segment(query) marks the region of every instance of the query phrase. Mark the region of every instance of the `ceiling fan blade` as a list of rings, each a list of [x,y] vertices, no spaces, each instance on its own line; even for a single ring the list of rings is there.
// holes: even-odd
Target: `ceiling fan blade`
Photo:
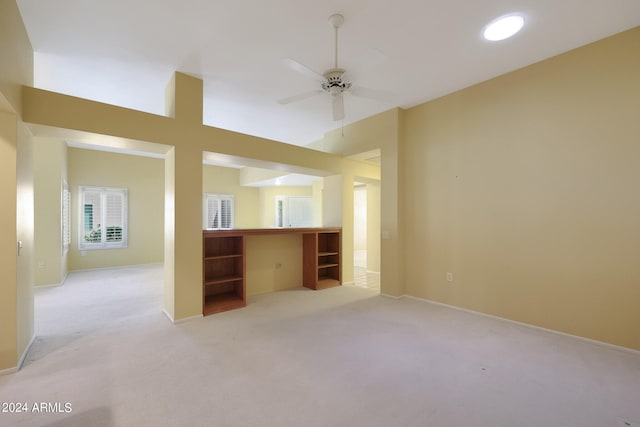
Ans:
[[[349,90],[353,95],[361,97],[368,98],[384,102],[392,102],[393,98],[392,94],[387,92],[358,86],[352,86]]]
[[[321,75],[317,73],[301,63],[290,58],[283,59],[283,61],[287,66],[293,70],[316,80],[320,82],[325,82],[326,79]]]
[[[313,90],[315,91],[311,91],[303,93],[293,96],[281,99],[277,101],[280,104],[287,104],[303,100],[323,93],[323,91],[321,90]]]
[[[344,94],[340,93],[332,96],[332,106],[333,120],[336,121],[343,120],[345,116],[344,113],[344,102],[343,95]]]

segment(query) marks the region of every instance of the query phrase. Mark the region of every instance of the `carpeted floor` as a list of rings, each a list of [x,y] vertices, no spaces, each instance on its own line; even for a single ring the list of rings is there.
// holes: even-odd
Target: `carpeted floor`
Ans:
[[[377,290],[350,285],[318,292],[301,288],[251,298],[248,307],[174,325],[161,313],[162,266],[71,273],[64,286],[36,290],[36,340],[21,372],[0,377],[0,402],[27,403],[27,413],[0,413],[1,426],[428,426],[528,426],[597,427],[640,426],[640,356],[543,331],[409,299],[396,300],[379,296]],[[35,413],[33,406],[47,410]]]

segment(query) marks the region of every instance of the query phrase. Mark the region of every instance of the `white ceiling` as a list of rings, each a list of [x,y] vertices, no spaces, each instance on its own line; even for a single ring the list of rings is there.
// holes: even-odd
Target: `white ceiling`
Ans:
[[[409,107],[633,27],[640,25],[640,0],[626,0],[342,0],[308,1],[298,0],[108,0],[17,0],[35,53],[35,86],[45,89],[164,115],[164,88],[175,70],[204,78],[204,120],[206,124],[302,146],[321,138],[325,132],[343,124],[331,120],[330,100],[323,95],[285,106],[277,103],[279,99],[316,89],[318,83],[284,66],[283,59],[291,57],[321,74],[333,65],[333,30],[326,21],[331,14],[341,12],[346,20],[340,31],[340,66],[347,69],[354,84],[392,93],[393,101],[383,102],[349,96],[345,100],[345,125],[396,106]],[[512,12],[524,12],[527,22],[523,31],[508,41],[488,43],[479,38],[483,26],[495,17]]]

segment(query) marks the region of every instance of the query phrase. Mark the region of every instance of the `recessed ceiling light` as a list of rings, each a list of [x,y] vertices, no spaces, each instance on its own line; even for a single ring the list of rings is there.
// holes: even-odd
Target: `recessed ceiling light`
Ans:
[[[506,39],[514,35],[521,30],[524,24],[524,17],[519,14],[509,14],[498,18],[489,23],[483,30],[483,36],[486,40],[493,41],[498,41]]]

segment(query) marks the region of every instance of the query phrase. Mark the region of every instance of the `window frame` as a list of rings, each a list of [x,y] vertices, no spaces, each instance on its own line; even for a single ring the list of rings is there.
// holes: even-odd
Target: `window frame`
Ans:
[[[78,208],[79,212],[78,221],[78,247],[80,251],[91,250],[116,249],[124,249],[128,247],[128,189],[123,188],[88,186],[79,186],[78,197]],[[84,209],[84,197],[85,193],[90,191],[100,193],[100,218],[104,219],[107,215],[106,214],[107,205],[106,200],[108,194],[119,194],[122,198],[122,239],[117,242],[111,242],[107,241],[107,232],[101,232],[101,238],[100,242],[86,242],[84,239],[85,232],[84,231],[85,220]]]

